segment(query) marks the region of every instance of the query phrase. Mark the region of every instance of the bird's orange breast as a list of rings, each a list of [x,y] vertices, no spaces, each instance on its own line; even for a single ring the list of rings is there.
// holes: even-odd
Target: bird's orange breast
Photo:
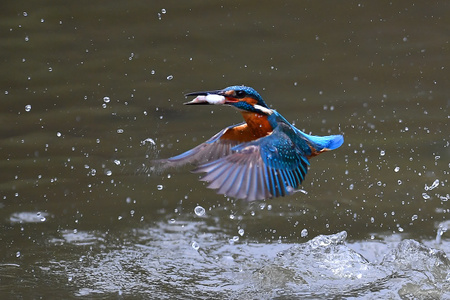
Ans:
[[[250,112],[242,112],[243,117],[246,123],[241,125],[230,128],[222,135],[221,139],[227,139],[240,142],[249,142],[260,138],[266,136],[271,133],[273,129],[268,120],[266,115]]]

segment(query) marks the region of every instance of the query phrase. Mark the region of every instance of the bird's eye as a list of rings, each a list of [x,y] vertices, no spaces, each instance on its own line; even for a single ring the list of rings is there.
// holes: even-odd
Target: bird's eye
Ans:
[[[237,98],[241,98],[245,97],[246,94],[245,91],[241,90],[237,90],[236,92],[235,90],[235,94]]]

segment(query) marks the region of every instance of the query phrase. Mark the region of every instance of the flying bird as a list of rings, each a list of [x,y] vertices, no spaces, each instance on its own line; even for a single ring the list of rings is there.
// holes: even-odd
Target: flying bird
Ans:
[[[185,95],[196,97],[185,105],[225,105],[234,107],[243,114],[244,122],[223,129],[208,140],[194,148],[176,156],[157,161],[165,167],[176,167],[189,163],[196,165],[195,173],[204,173],[200,180],[209,182],[208,188],[216,189],[217,193],[236,198],[250,201],[290,195],[296,191],[305,178],[309,164],[309,159],[324,152],[336,149],[343,144],[343,135],[315,136],[306,134],[292,125],[278,112],[268,107],[260,95],[255,89],[245,86],[231,86],[220,90],[189,93]]]

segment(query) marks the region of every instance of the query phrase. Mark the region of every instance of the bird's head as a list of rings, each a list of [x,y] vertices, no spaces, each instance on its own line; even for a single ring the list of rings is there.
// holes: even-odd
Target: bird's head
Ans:
[[[190,102],[184,103],[188,105],[203,104],[230,105],[242,111],[251,112],[269,115],[273,112],[266,104],[258,92],[253,88],[245,86],[231,86],[221,90],[209,91],[195,92],[186,94],[186,96],[198,96]]]

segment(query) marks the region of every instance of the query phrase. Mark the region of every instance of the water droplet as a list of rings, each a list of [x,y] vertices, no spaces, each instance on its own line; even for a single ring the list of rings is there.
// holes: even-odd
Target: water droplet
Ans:
[[[111,176],[112,175],[112,171],[108,169],[105,169],[104,173],[106,174],[104,175]]]
[[[418,218],[418,214],[417,216],[416,214],[412,216],[411,219],[413,221],[417,220]]]
[[[163,189],[163,185],[157,185],[157,190],[159,190],[159,191]]]
[[[244,234],[244,228],[243,230],[242,228],[238,230],[238,234],[241,236],[245,235]]]
[[[398,166],[394,168],[394,172],[399,172],[400,168],[400,166],[399,168]]]
[[[25,108],[26,113],[27,112],[31,111],[31,105],[26,105]]]
[[[106,96],[103,98],[103,100],[105,103],[109,103],[110,101],[110,97]]]
[[[156,145],[156,143],[152,138],[148,138],[142,141],[141,142],[142,145],[146,145],[144,144],[149,143],[152,145]]]
[[[164,14],[166,14],[166,9],[162,8],[164,9],[161,9],[161,13]]]
[[[199,248],[199,244],[195,241],[194,240],[191,244],[191,245],[194,250],[198,250]]]
[[[17,258],[21,256],[21,254],[19,250],[18,252],[17,250],[16,255]]]
[[[205,210],[202,206],[196,206],[194,210],[195,214],[198,216],[204,216],[206,211]]]
[[[27,12],[23,12],[23,16],[26,17],[28,16],[28,13]]]
[[[29,41],[29,37],[27,36],[25,36],[25,41],[28,42]]]
[[[166,79],[168,80],[172,80],[173,79],[173,75],[168,75]]]
[[[120,160],[114,160],[114,162],[116,165],[120,165],[121,161],[120,163]]]
[[[121,134],[125,131],[122,129],[117,129],[117,133],[120,134]]]
[[[61,137],[62,133],[61,135],[61,132],[57,132],[56,135],[57,137]]]
[[[422,193],[422,197],[426,200],[430,199],[431,197],[426,193]]]
[[[308,236],[308,231],[306,228],[302,230],[301,233],[301,237],[305,237]]]
[[[384,156],[385,155],[385,151],[383,150],[380,151],[380,156]]]
[[[432,184],[431,186],[428,186],[426,183],[424,189],[426,191],[431,190],[437,187],[438,187],[439,183],[439,181],[437,178]]]
[[[122,216],[118,216],[118,220],[122,220],[123,217]]]
[[[439,185],[439,181],[437,178],[433,183],[431,187],[430,186],[430,190],[435,188]]]

